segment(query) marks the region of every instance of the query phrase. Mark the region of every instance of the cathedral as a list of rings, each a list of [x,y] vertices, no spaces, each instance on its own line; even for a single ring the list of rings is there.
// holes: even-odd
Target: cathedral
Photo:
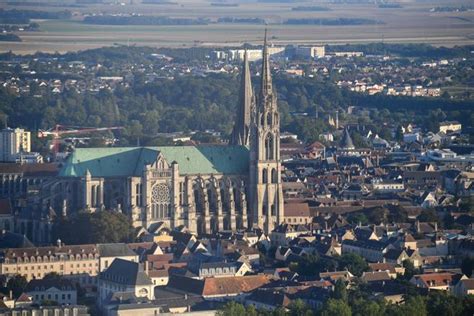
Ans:
[[[77,148],[61,167],[59,178],[50,188],[49,200],[43,202],[43,207],[50,207],[64,215],[78,210],[97,211],[103,209],[114,209],[130,216],[134,226],[148,228],[152,225],[165,222],[170,228],[185,226],[192,232],[199,234],[210,234],[225,230],[235,230],[259,227],[268,233],[277,225],[283,221],[284,207],[281,178],[279,113],[277,105],[276,93],[273,87],[267,42],[265,33],[260,87],[258,92],[253,90],[247,56],[245,56],[242,70],[236,121],[228,145],[103,148]]]

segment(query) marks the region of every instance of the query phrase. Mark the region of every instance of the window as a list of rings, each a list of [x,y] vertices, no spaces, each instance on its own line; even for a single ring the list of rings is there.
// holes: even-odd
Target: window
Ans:
[[[180,183],[179,184],[179,204],[181,205],[185,205],[185,184],[186,183],[182,182]]]
[[[264,154],[265,160],[273,160],[274,158],[274,145],[273,136],[269,133],[265,139],[265,156]]]
[[[272,113],[268,113],[267,116],[267,124],[268,126],[272,126],[273,121],[272,118]]]
[[[136,206],[142,206],[142,184],[136,184],[136,200],[135,202]]]
[[[262,183],[267,183],[268,181],[268,173],[267,169],[263,169],[262,172]]]
[[[271,172],[271,182],[274,183],[278,183],[278,173],[276,169],[274,167]]]

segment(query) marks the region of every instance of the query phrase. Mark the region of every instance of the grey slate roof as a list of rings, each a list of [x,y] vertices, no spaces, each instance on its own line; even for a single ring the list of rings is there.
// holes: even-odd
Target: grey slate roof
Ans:
[[[151,280],[142,269],[138,263],[125,260],[121,259],[115,259],[112,263],[109,268],[100,274],[100,279],[128,286],[143,285],[151,285],[153,284]]]
[[[118,257],[130,256],[134,256],[138,255],[125,244],[123,243],[111,243],[109,244],[98,244],[97,246],[99,253],[101,257]]]

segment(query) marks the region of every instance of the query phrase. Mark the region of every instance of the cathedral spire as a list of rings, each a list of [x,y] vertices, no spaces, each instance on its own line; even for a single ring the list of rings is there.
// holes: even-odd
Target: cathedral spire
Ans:
[[[251,118],[251,113],[253,106],[253,101],[254,99],[251,81],[251,77],[248,60],[247,54],[247,50],[245,50],[244,57],[244,62],[242,67],[241,76],[241,83],[240,87],[238,103],[237,108],[237,115],[235,125],[231,135],[230,144],[234,145],[238,145],[249,146],[249,142]]]
[[[260,96],[266,96],[272,94],[272,82],[270,65],[269,58],[268,46],[267,37],[267,29],[265,29],[264,44],[262,56],[262,67],[261,80],[262,78]]]

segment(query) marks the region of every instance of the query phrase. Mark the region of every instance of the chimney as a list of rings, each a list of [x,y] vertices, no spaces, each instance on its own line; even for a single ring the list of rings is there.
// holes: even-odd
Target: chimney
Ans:
[[[149,263],[150,262],[146,261],[144,263],[144,269],[146,274],[148,275],[149,273]]]
[[[13,291],[11,290],[10,289],[9,294],[10,299],[13,299]]]

